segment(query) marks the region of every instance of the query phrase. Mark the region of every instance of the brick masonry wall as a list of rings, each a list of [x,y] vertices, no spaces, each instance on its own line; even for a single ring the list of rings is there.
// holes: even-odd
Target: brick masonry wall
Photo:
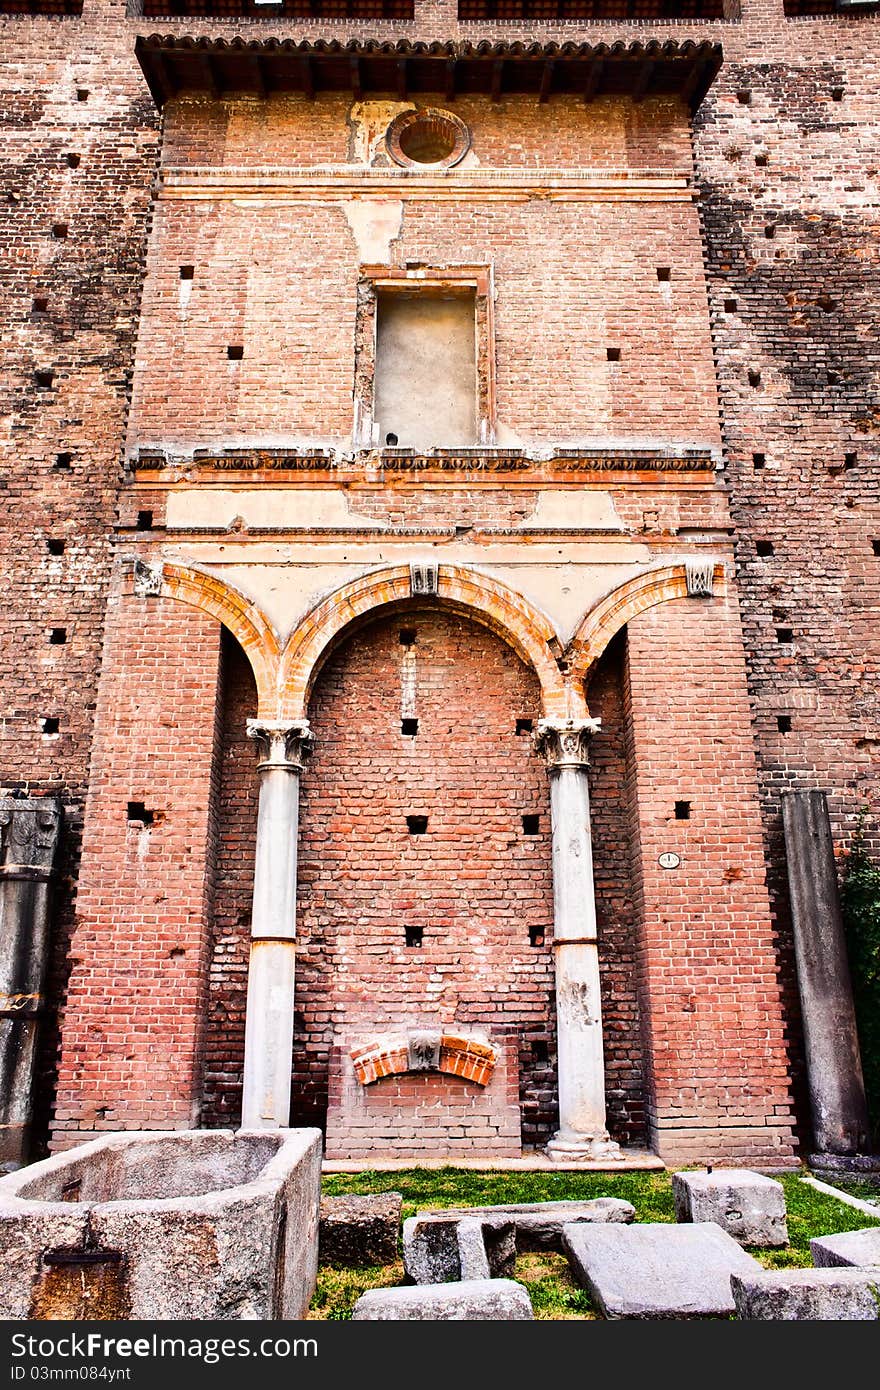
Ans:
[[[374,1030],[383,1035],[393,1023],[448,1022],[486,1027],[500,1042],[510,1077],[519,1075],[520,1140],[528,1146],[544,1143],[556,1128],[555,1015],[552,970],[552,886],[549,880],[549,796],[543,764],[531,753],[528,735],[514,735],[516,718],[537,718],[537,693],[530,675],[499,639],[446,613],[412,616],[405,610],[343,643],[319,680],[312,717],[318,743],[302,781],[297,998],[294,1050],[293,1115],[296,1122],[325,1125],[331,1069],[336,1068],[338,1100],[355,1085],[347,1061],[348,1048]],[[238,1122],[240,1105],[257,784],[253,750],[244,728],[256,705],[253,679],[241,648],[225,644],[225,683],[218,848],[204,1084],[204,1121],[215,1126]],[[592,749],[592,805],[609,1125],[621,1143],[645,1143],[645,1121],[639,1012],[634,983],[635,929],[629,888],[628,808],[621,799],[624,769],[620,641],[599,665],[589,687],[590,706],[605,723]],[[446,792],[442,809],[455,817],[438,849],[410,843],[401,827],[414,795],[437,797],[438,784]],[[400,629],[415,625],[419,732],[411,749],[400,729]],[[477,1089],[445,1077],[450,1102],[472,1110]],[[404,922],[426,928],[422,949],[402,947]],[[542,834],[523,837],[520,814],[537,809]],[[435,903],[445,897],[444,936],[438,943]],[[544,928],[543,947],[528,946],[527,926]],[[483,782],[462,780],[461,769],[479,764]],[[471,819],[471,786],[479,799],[480,826]],[[446,732],[464,720],[464,745]],[[488,838],[477,855],[472,845],[489,822]],[[420,1094],[421,1080],[392,1082]],[[362,1108],[361,1118],[386,1103],[380,1098]],[[456,869],[451,876],[448,855],[453,845]],[[479,940],[471,940],[473,922],[482,928]],[[384,795],[376,806],[375,779]]]
[[[628,628],[628,700],[632,727],[634,844],[638,846],[637,891],[641,920],[637,976],[645,1007],[646,1047],[652,1056],[650,1118],[652,1146],[669,1162],[720,1161],[787,1162],[792,1154],[792,1107],[775,935],[771,923],[761,839],[754,752],[738,616],[734,599],[682,599],[643,612]],[[664,870],[657,860],[666,851],[679,855],[679,867]],[[663,671],[665,697],[658,702],[656,671]],[[676,803],[686,803],[688,815],[678,817]]]
[[[871,542],[878,537],[876,427],[876,311],[877,25],[870,14],[787,21],[777,0],[743,0],[741,23],[457,24],[454,4],[420,4],[415,24],[126,19],[124,0],[85,0],[82,19],[0,17],[3,143],[2,184],[8,207],[0,235],[9,262],[2,297],[4,378],[2,552],[5,593],[0,650],[2,785],[62,795],[68,810],[51,990],[57,1001],[63,992],[109,568],[110,537],[159,122],[131,53],[134,34],[151,30],[248,35],[412,36],[523,39],[714,38],[725,44],[725,66],[696,123],[694,143],[732,507],[738,531],[738,560],[774,907],[784,956],[787,927],[777,799],[782,786],[821,783],[829,787],[838,847],[845,843],[863,805],[875,806],[877,779],[877,565]],[[42,1063],[41,1106],[48,1107],[56,1033],[48,1027]],[[45,642],[51,626],[66,626],[66,644]],[[45,716],[61,717],[59,736],[42,734]],[[36,386],[35,370],[54,370],[52,388]],[[46,539],[66,539],[64,555],[49,557]],[[877,846],[876,809],[865,820],[870,844]],[[794,644],[778,643],[777,627],[793,630]],[[53,467],[58,454],[71,452],[71,469]],[[748,366],[761,371],[758,387],[748,386]],[[757,539],[771,542],[773,554],[756,554]],[[629,398],[630,423],[639,406],[637,389]]]
[[[118,591],[111,595],[78,890],[76,924],[71,943],[71,973],[64,1015],[53,1145],[60,1148],[93,1131],[147,1128],[185,1128],[199,1122],[203,1034],[216,831],[217,706],[220,654],[220,625],[188,606],[169,599],[143,599]]]

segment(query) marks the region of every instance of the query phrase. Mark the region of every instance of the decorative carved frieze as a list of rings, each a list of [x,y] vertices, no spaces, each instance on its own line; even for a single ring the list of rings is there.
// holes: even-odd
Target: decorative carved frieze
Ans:
[[[285,768],[301,772],[314,742],[314,736],[310,729],[308,721],[271,721],[256,719],[247,719],[247,735],[256,742],[260,768]]]
[[[566,768],[585,768],[589,766],[589,745],[591,737],[600,727],[600,720],[591,718],[581,719],[557,720],[543,719],[539,721],[534,736],[535,746],[546,762],[549,771],[553,772]]]

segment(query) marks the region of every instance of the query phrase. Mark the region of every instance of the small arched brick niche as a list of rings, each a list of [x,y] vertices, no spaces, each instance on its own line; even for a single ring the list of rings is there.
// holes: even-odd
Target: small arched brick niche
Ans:
[[[386,145],[391,158],[398,164],[407,168],[446,169],[454,167],[462,160],[470,148],[471,138],[469,127],[453,113],[437,108],[427,107],[402,113],[393,120],[386,134]]]
[[[495,1050],[484,1039],[439,1030],[411,1029],[404,1035],[376,1039],[351,1051],[355,1077],[364,1087],[388,1076],[413,1072],[439,1072],[458,1077],[485,1087],[492,1078],[497,1059]]]

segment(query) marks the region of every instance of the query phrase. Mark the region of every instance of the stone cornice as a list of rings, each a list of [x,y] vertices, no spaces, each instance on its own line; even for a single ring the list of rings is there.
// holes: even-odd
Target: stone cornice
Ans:
[[[555,449],[546,457],[532,457],[521,450],[479,447],[471,449],[437,450],[426,455],[401,449],[349,452],[322,449],[256,448],[252,449],[198,450],[188,457],[144,448],[128,464],[130,470],[140,475],[150,473],[162,484],[182,479],[203,482],[219,477],[226,486],[232,473],[247,477],[262,473],[298,475],[324,474],[329,482],[356,479],[380,481],[383,475],[461,475],[500,474],[513,476],[524,482],[543,482],[548,478],[571,474],[644,473],[714,474],[719,462],[711,448]]]
[[[452,201],[659,201],[692,201],[697,194],[687,174],[671,170],[544,168],[536,170],[515,167],[447,170],[441,173],[398,168],[341,165],[337,166],[276,168],[254,167],[167,167],[159,173],[158,196],[165,201],[194,201],[279,202],[311,200],[348,200],[357,196],[389,196],[409,200]]]

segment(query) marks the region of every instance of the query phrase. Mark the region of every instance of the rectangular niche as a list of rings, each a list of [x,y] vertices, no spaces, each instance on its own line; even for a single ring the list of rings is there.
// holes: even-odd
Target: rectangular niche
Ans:
[[[355,381],[356,420],[355,439],[360,447],[397,448],[419,453],[435,448],[474,448],[494,442],[494,354],[489,269],[458,267],[435,272],[419,271],[418,275],[376,267],[366,270],[360,284]]]

